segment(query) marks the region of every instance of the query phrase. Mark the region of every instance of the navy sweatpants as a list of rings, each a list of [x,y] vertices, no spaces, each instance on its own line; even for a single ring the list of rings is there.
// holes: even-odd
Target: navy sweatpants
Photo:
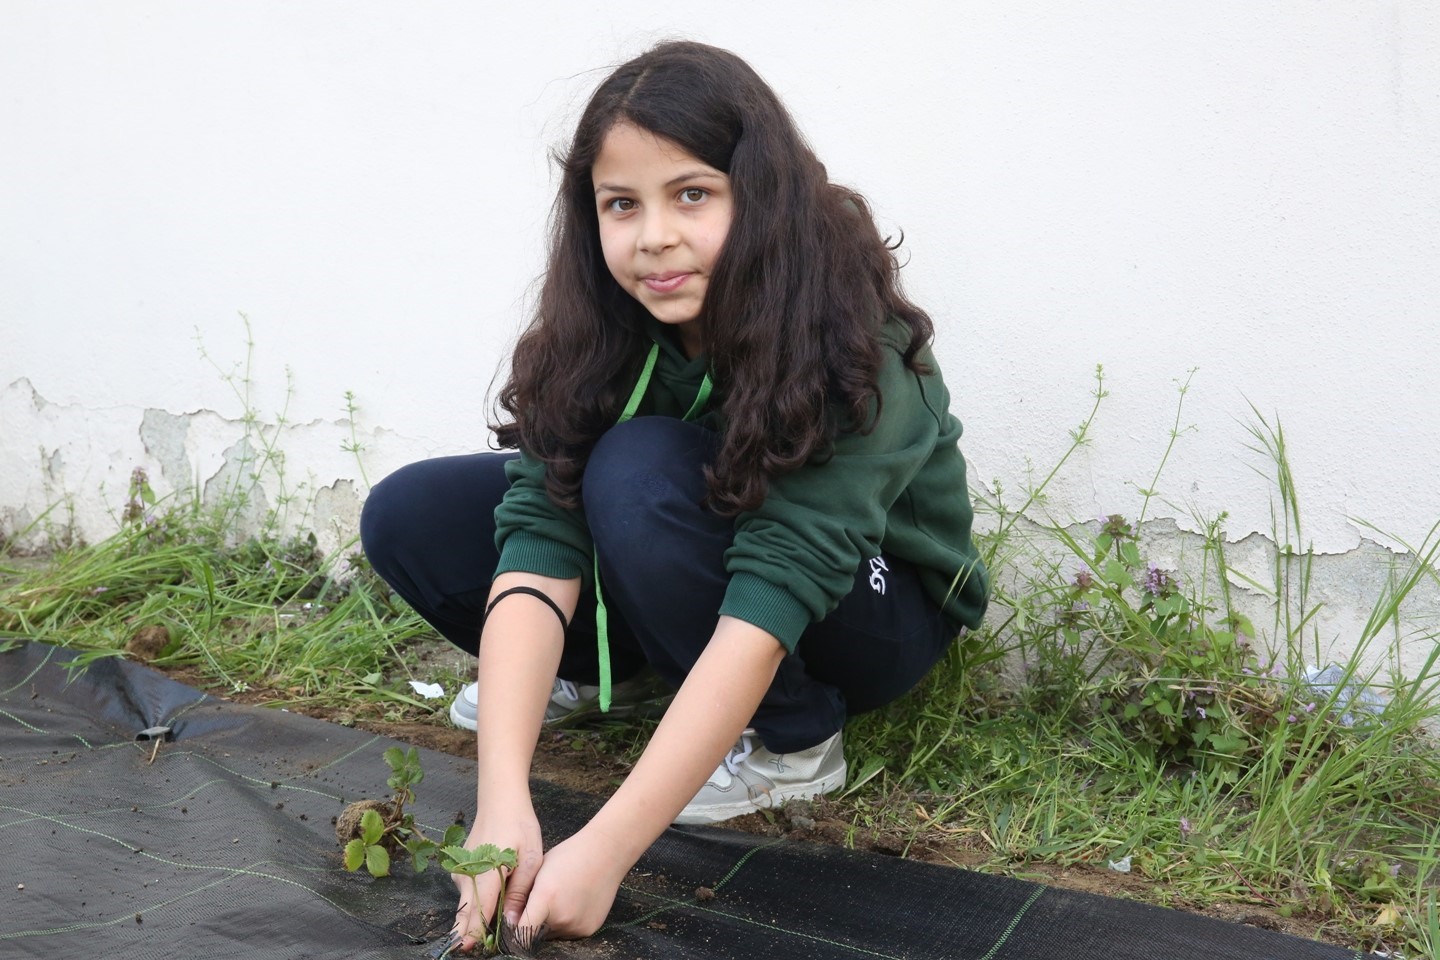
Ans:
[[[608,611],[612,675],[618,683],[649,663],[671,686],[679,687],[712,635],[728,582],[722,556],[733,540],[733,521],[704,508],[703,466],[713,453],[714,433],[673,418],[644,417],[613,426],[596,445],[583,475],[583,507],[600,556],[601,579]],[[795,654],[785,657],[752,722],[767,749],[791,753],[816,745],[842,729],[847,715],[877,708],[911,690],[943,654],[957,631],[925,594],[909,563],[883,555],[861,560],[852,589],[833,612],[804,631]],[[514,454],[488,453],[426,460],[401,468],[372,488],[361,517],[362,544],[374,570],[448,640],[473,654],[477,648],[483,615],[498,559],[493,512],[509,486],[502,467]],[[593,591],[584,590],[566,638],[558,675],[574,682],[595,683],[598,675]]]

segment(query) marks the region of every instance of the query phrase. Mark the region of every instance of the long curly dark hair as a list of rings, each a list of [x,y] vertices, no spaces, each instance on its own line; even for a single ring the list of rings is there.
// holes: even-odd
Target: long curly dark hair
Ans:
[[[901,293],[894,248],[881,237],[863,197],[832,182],[774,92],[742,59],[727,51],[694,42],[666,42],[621,66],[600,85],[583,112],[568,152],[557,158],[563,177],[553,211],[547,266],[533,321],[520,338],[498,403],[511,419],[493,426],[500,446],[524,449],[545,463],[547,492],[560,506],[576,506],[586,461],[597,439],[614,423],[634,385],[649,344],[642,307],[617,284],[603,259],[591,171],[606,134],[621,121],[651,132],[728,175],[734,204],[731,225],[712,270],[697,326],[702,332],[724,424],[717,455],[707,470],[710,507],[728,516],[760,506],[772,478],[827,455],[838,430],[868,430],[879,413],[880,324],[891,315],[903,319],[911,334],[904,362],[918,369],[916,354],[934,335],[930,317]]]

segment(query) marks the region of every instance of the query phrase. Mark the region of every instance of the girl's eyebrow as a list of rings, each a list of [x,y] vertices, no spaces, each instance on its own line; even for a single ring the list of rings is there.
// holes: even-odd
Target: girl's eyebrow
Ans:
[[[671,188],[683,182],[699,179],[728,180],[727,176],[721,172],[708,169],[697,169],[690,171],[685,171],[665,183],[664,188]],[[597,195],[603,192],[615,192],[620,193],[629,192],[632,188],[617,184],[607,183],[600,183],[595,185],[594,193]]]
[[[668,188],[676,186],[685,181],[699,179],[711,179],[724,180],[729,179],[724,173],[707,168],[684,172],[673,178],[664,185]]]

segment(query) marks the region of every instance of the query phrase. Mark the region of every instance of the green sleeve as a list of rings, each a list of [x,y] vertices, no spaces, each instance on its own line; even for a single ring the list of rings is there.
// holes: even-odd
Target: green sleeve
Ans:
[[[495,574],[518,571],[562,579],[582,578],[588,582],[591,576],[593,547],[582,509],[564,509],[549,498],[544,485],[544,465],[522,451],[521,456],[504,465],[511,486],[495,511],[496,531],[495,538],[500,557]]]
[[[805,626],[826,616],[852,588],[860,561],[877,556],[887,535],[888,514],[915,477],[947,442],[942,434],[960,432],[938,396],[927,404],[926,389],[944,391],[937,373],[923,377],[905,366],[898,345],[888,344],[878,383],[883,404],[870,432],[843,432],[836,439],[833,456],[773,480],[765,502],[756,510],[739,516],[733,544],[724,557],[731,579],[720,613],[731,615],[767,630],[792,653]],[[921,358],[934,366],[927,350]]]

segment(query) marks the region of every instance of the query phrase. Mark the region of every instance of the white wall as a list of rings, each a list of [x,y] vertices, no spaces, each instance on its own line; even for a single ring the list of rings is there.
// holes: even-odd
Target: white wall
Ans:
[[[1338,563],[1378,536],[1356,517],[1413,544],[1440,518],[1440,348],[1440,14],[1431,2],[1137,2],[725,3],[280,2],[1,1],[0,33],[0,533],[13,533],[66,493],[85,537],[109,532],[131,467],[144,464],[165,489],[219,472],[244,407],[196,347],[227,369],[245,358],[243,311],[254,331],[252,408],[269,421],[287,409],[287,476],[325,494],[320,524],[352,531],[358,466],[345,452],[344,391],[355,391],[370,480],[413,458],[482,446],[488,388],[521,320],[540,258],[553,181],[547,158],[606,69],[663,37],[685,35],[742,53],[782,94],[833,173],[870,196],[888,229],[905,231],[910,289],[938,318],[938,350],[968,432],[963,442],[977,480],[1018,490],[1028,461],[1048,470],[1088,406],[1092,368],[1103,362],[1109,391],[1092,441],[1052,489],[1051,511],[1063,519],[1133,511],[1161,456],[1177,399],[1175,384],[1198,366],[1181,420],[1186,427],[1150,513],[1193,530],[1191,515],[1228,511],[1231,538],[1271,530],[1270,490],[1246,449],[1250,404],[1283,422],[1311,539]]]

